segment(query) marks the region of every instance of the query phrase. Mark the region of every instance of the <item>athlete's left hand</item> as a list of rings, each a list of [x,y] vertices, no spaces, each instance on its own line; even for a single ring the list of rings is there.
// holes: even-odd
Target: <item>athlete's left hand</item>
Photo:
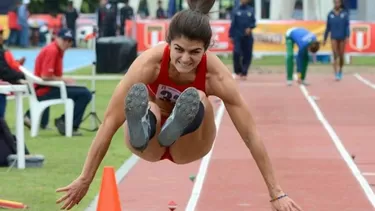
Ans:
[[[271,202],[273,211],[303,211],[302,208],[297,205],[292,199],[287,196],[278,200]]]
[[[90,182],[82,176],[80,176],[69,185],[65,187],[57,189],[56,192],[66,192],[64,193],[66,194],[56,201],[57,204],[64,202],[64,204],[61,208],[61,210],[69,210],[79,203],[89,190]]]

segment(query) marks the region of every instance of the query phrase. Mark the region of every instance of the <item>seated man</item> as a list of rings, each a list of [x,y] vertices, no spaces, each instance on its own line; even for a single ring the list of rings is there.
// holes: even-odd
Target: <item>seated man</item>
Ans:
[[[63,59],[64,53],[72,44],[73,36],[71,31],[67,29],[61,29],[58,33],[56,39],[42,49],[36,59],[35,66],[35,70],[34,74],[44,80],[51,80],[53,81],[60,80],[64,81],[68,85],[73,84],[73,80],[68,78],[63,78]],[[92,98],[92,94],[87,88],[78,86],[67,86],[67,96],[74,101],[74,112],[73,131],[73,135],[77,136],[82,134],[78,130],[82,120],[86,107]],[[36,85],[36,94],[39,100],[46,100],[60,98],[60,92],[59,88],[55,87],[44,86]],[[65,118],[63,114],[60,118],[55,119],[55,125],[61,135],[65,135]],[[25,115],[30,118],[29,110]]]
[[[293,48],[295,43],[298,46],[297,63],[298,83],[303,83],[301,84],[307,85],[306,80],[305,82],[306,75],[309,59],[309,52],[315,53],[320,49],[320,44],[317,40],[316,35],[309,31],[303,28],[292,28],[287,31],[286,36],[286,44],[287,54],[286,59],[287,79],[287,83],[289,86],[292,85],[293,74],[294,64],[294,53]]]
[[[0,85],[13,84],[17,84],[24,83],[25,75],[19,70],[19,66],[23,64],[26,58],[22,58],[18,61],[16,61],[10,51],[4,48],[3,44],[4,42],[3,33],[3,29],[0,25]],[[5,118],[6,100],[6,95],[1,93],[0,94],[0,118]]]

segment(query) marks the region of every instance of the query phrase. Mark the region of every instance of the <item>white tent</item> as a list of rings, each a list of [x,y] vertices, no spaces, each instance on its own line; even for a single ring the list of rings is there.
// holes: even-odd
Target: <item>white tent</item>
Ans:
[[[356,13],[356,18],[354,19],[365,21],[375,21],[375,14],[373,11],[375,8],[375,1],[373,0],[358,0],[358,10]]]
[[[333,0],[303,0],[303,11],[302,20],[325,20],[329,11],[333,8]],[[284,20],[293,19],[293,15],[295,11],[295,5],[297,0],[270,0],[270,20]],[[256,9],[256,13],[260,14],[262,2],[262,0],[255,0],[256,7],[261,7]],[[257,18],[260,19],[260,15]]]

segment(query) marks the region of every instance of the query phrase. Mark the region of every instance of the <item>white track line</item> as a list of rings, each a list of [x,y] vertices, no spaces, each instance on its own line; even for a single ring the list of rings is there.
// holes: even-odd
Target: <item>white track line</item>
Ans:
[[[350,169],[352,173],[357,180],[364,191],[368,199],[371,203],[374,208],[375,206],[375,197],[374,193],[372,189],[352,159],[350,154],[347,151],[342,143],[342,142],[332,127],[324,116],[318,105],[316,103],[309,95],[309,93],[305,86],[301,85],[300,84],[300,89],[309,103],[313,109],[318,119],[323,125],[325,129],[326,129],[337,149],[344,160]]]
[[[372,83],[368,80],[364,78],[360,75],[356,73],[354,75],[358,80],[372,88],[375,89],[375,84]]]
[[[211,149],[209,153],[204,157],[203,158],[200,165],[197,176],[195,180],[191,196],[186,207],[185,211],[194,211],[196,207],[203,185],[205,177],[207,173],[208,167],[211,157],[213,149],[215,144],[215,140]],[[222,101],[215,117],[215,122],[216,128],[217,134],[225,111],[225,107],[223,102]]]

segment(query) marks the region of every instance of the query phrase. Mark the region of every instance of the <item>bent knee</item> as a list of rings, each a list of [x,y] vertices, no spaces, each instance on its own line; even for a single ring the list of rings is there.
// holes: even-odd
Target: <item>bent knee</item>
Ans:
[[[207,95],[203,91],[199,90],[198,91],[200,99],[200,100],[203,104],[206,110],[208,107],[209,106],[211,106],[210,102]]]
[[[89,101],[93,100],[92,99],[92,94],[88,89],[85,95],[86,99]]]
[[[197,90],[201,100],[207,98],[206,92],[205,94],[203,91],[199,90]]]
[[[88,101],[91,101],[92,97],[92,92],[85,87],[83,87],[78,91],[79,93],[79,98],[84,99]]]

